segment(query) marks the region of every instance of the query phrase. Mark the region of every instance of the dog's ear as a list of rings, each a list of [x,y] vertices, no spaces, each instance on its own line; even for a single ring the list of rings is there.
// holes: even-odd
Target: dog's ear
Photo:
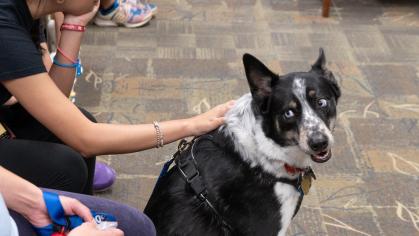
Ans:
[[[312,71],[321,72],[327,70],[326,67],[326,59],[323,48],[320,48],[319,50],[319,54],[318,58],[314,64],[312,66]]]
[[[250,89],[252,95],[254,100],[262,107],[262,111],[268,108],[269,104],[265,104],[267,99],[271,96],[273,84],[278,80],[278,75],[269,70],[265,65],[252,55],[248,54],[244,54],[243,59],[245,70],[246,75]]]
[[[333,73],[326,68],[326,59],[325,54],[323,48],[319,48],[319,56],[315,63],[312,66],[312,67],[311,71],[317,73],[328,81],[336,97],[336,101],[341,96],[341,92],[338,84],[337,81],[334,76]]]

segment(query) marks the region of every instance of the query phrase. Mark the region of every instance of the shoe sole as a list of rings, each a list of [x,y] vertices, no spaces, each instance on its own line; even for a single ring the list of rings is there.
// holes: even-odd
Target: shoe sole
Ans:
[[[106,27],[116,27],[120,25],[110,20],[104,20],[97,17],[96,17],[94,21],[95,24],[99,26]],[[150,14],[149,16],[142,21],[134,24],[126,23],[119,24],[129,28],[133,28],[140,27],[148,23],[152,18],[153,14]]]
[[[149,10],[150,10],[153,17],[157,14],[158,10],[158,8],[156,8],[153,10],[149,8]]]
[[[113,184],[112,185],[103,189],[101,189],[95,190],[94,188],[93,192],[96,193],[100,193],[105,192],[111,189]]]

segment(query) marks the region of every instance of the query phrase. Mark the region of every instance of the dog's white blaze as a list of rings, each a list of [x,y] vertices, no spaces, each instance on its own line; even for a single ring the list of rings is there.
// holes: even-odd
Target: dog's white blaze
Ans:
[[[234,107],[225,115],[225,124],[220,129],[227,135],[231,137],[236,151],[240,153],[241,157],[253,167],[260,166],[267,172],[277,177],[283,177],[296,178],[298,175],[292,176],[288,175],[283,166],[284,162],[297,167],[306,167],[310,165],[310,158],[297,146],[282,147],[266,136],[262,129],[261,118],[255,117],[251,107],[252,97],[250,93],[237,100]]]
[[[297,206],[299,196],[299,192],[296,191],[294,187],[288,184],[278,182],[274,186],[274,191],[276,195],[281,206],[280,213],[281,211],[281,229],[278,233],[278,236],[285,236],[290,223],[294,214],[296,206]]]
[[[299,144],[302,149],[308,152],[312,151],[311,150],[308,145],[308,138],[313,132],[318,131],[326,135],[328,139],[328,149],[333,145],[334,140],[330,130],[323,121],[323,120],[318,117],[309,104],[306,95],[307,89],[304,80],[300,78],[296,78],[293,83],[293,92],[299,101],[302,107],[302,121],[299,127]]]

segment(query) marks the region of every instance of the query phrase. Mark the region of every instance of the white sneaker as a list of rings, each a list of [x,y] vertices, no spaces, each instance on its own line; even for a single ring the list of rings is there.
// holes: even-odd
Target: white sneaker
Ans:
[[[115,26],[122,25],[129,28],[139,27],[144,25],[150,21],[153,15],[151,10],[147,7],[141,8],[135,5],[134,5],[127,1],[123,2],[119,1],[117,8],[108,14],[102,14],[100,10],[98,12],[94,20],[94,23],[99,26]]]

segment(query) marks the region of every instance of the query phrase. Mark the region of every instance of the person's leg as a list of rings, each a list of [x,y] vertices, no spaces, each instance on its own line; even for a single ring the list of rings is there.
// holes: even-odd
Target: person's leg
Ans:
[[[5,124],[8,128],[12,130],[15,135],[18,139],[32,140],[50,142],[59,143],[63,144],[63,142],[44,126],[33,117],[18,103],[14,105],[0,108],[1,119],[0,121]],[[79,108],[82,113],[91,121],[97,123],[96,119],[89,112],[82,108]]]
[[[80,193],[85,189],[87,178],[87,167],[83,157],[80,154],[69,147],[61,144],[28,140],[10,139],[2,139],[0,142],[0,165],[14,173],[38,186],[51,188]]]
[[[1,112],[2,122],[13,131],[18,140],[29,140],[47,142],[63,144],[63,142],[58,138],[44,126],[35,119],[19,104],[17,104],[7,107],[1,108]],[[93,191],[93,180],[95,168],[96,157],[89,157],[87,158],[83,158],[88,171],[87,174],[87,181],[85,187],[82,192],[83,193],[92,195]],[[87,111],[85,109],[79,108],[82,113],[91,121],[97,123],[96,119]],[[54,156],[50,156],[51,159]]]
[[[99,212],[109,213],[116,217],[118,223],[118,227],[124,232],[125,236],[152,236],[156,235],[155,227],[149,218],[144,214],[138,210],[129,206],[113,201],[105,199],[84,195],[72,193],[53,190],[45,189],[46,191],[50,191],[55,192],[59,194],[77,199],[84,204],[90,209],[94,211]],[[33,231],[30,224],[22,217],[14,212],[11,212],[11,214],[19,228],[19,232],[23,235],[32,235]]]

